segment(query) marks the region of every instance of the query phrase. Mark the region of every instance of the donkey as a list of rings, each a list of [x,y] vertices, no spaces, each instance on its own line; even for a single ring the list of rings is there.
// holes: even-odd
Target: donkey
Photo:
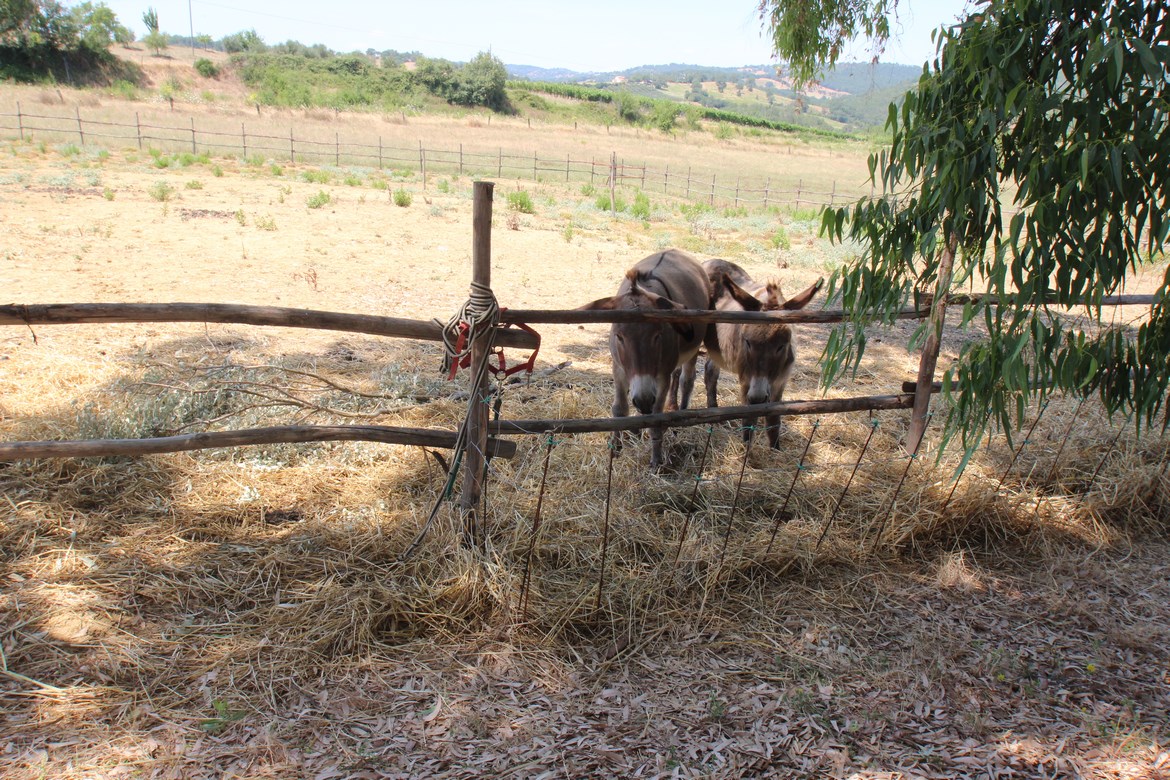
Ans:
[[[681,408],[687,408],[694,387],[697,356],[704,339],[704,329],[690,324],[640,323],[613,323],[609,340],[614,380],[613,417],[628,416],[630,399],[641,414],[652,414],[679,407],[674,400],[681,384]],[[710,308],[712,297],[707,274],[694,258],[682,251],[671,249],[647,257],[629,269],[616,294],[582,306],[580,310],[677,310]],[[662,446],[663,428],[651,428],[651,469],[663,465]],[[621,434],[616,431],[610,439],[615,450],[621,447]]]
[[[758,404],[780,401],[795,364],[794,340],[790,325],[774,323],[717,323],[706,329],[705,340],[708,357],[703,370],[709,408],[717,406],[717,384],[721,367],[737,374],[741,403]],[[739,266],[726,260],[712,259],[703,264],[713,292],[714,308],[720,311],[773,311],[802,309],[810,303],[822,286],[823,278],[791,299],[784,300],[777,282],[757,283]],[[770,446],[778,450],[780,415],[765,415]],[[744,441],[749,442],[758,417],[745,417]]]

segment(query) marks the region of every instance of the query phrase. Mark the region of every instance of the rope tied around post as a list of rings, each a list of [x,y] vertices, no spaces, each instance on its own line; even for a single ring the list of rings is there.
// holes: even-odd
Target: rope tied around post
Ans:
[[[448,380],[453,379],[458,368],[470,366],[472,345],[480,338],[487,337],[489,351],[492,345],[495,329],[499,322],[500,308],[493,292],[489,286],[472,281],[469,298],[460,309],[442,328],[442,336],[445,352],[442,371],[448,375]]]
[[[497,365],[488,365],[487,369],[498,379],[505,379],[521,371],[532,374],[540,347],[540,333],[524,323],[515,323],[516,327],[529,333],[536,338],[536,345],[526,360],[511,367],[507,367],[503,349],[494,346],[494,335],[500,326],[500,314],[507,309],[499,306],[492,290],[488,286],[472,281],[469,298],[455,315],[444,325],[434,320],[443,327],[441,332],[445,354],[442,369],[449,381],[453,380],[459,368],[470,367],[472,344],[486,333],[492,333],[486,351],[495,356]]]

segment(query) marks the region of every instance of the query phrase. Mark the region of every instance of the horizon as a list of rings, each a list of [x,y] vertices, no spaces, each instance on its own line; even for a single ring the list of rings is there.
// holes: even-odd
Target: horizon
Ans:
[[[521,0],[491,7],[467,0],[430,4],[377,5],[353,0],[338,0],[327,7],[301,0],[288,0],[280,5],[281,14],[265,10],[272,5],[236,0],[230,5],[206,0],[105,0],[121,22],[140,38],[146,33],[141,17],[148,6],[157,9],[161,32],[181,36],[206,34],[215,39],[253,28],[269,46],[291,40],[307,45],[322,44],[335,51],[417,51],[429,57],[465,62],[485,50],[509,65],[592,73],[618,72],[644,66],[676,63],[704,67],[739,67],[778,63],[759,17],[758,0],[745,0],[738,9],[716,8],[698,0],[646,0],[635,4],[606,0],[596,0],[585,10],[574,4]],[[891,39],[878,61],[920,67],[935,54],[930,32],[942,25],[954,23],[971,0],[902,0]],[[869,62],[874,55],[864,43],[855,43],[842,56],[840,62]],[[549,30],[572,29],[566,36],[549,36]]]

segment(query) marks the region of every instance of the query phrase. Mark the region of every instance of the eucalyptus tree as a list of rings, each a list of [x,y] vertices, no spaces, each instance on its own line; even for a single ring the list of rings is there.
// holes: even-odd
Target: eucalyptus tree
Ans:
[[[1021,423],[1028,403],[1057,392],[1100,397],[1109,412],[1135,416],[1139,425],[1156,421],[1170,386],[1170,305],[1164,266],[1150,316],[1134,328],[1113,327],[1102,313],[1102,298],[1120,291],[1135,274],[1161,261],[1170,228],[1170,5],[1136,0],[983,0],[971,6],[965,19],[936,33],[937,50],[914,89],[888,112],[889,146],[869,158],[871,179],[881,191],[876,197],[822,212],[822,230],[835,240],[853,239],[861,248],[858,257],[834,274],[830,288],[852,316],[831,334],[825,354],[825,382],[858,365],[865,347],[865,326],[888,322],[917,293],[947,292],[965,282],[984,294],[963,306],[962,324],[982,320],[988,336],[966,345],[943,379],[949,399],[945,441],[959,431],[966,447],[976,446],[989,418],[1008,431]],[[832,64],[853,35],[869,36],[879,51],[888,37],[897,0],[764,0],[760,10],[777,52],[798,79],[808,81]],[[1088,315],[1073,324],[1056,313],[1070,308]]]

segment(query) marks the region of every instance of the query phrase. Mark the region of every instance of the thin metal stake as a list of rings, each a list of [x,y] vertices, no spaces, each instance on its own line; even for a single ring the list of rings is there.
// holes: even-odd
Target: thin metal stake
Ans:
[[[731,509],[729,513],[728,521],[719,558],[718,569],[722,569],[723,564],[731,533],[735,514],[741,492],[742,484],[754,436],[745,440],[745,451]],[[749,431],[754,431],[754,426],[749,426]]]
[[[965,472],[966,467],[970,460],[963,460],[961,469],[955,476],[954,482],[946,500],[942,508],[939,513],[940,516],[945,516],[947,510],[955,494],[959,482],[962,476]],[[991,412],[989,411],[984,420],[981,428],[985,428],[990,420]]]
[[[922,434],[916,443],[913,451],[910,455],[903,473],[890,501],[889,507],[878,528],[871,551],[875,550],[893,512],[897,497],[908,475],[910,469],[917,458],[921,445],[933,415],[933,411],[929,411],[924,422]]]
[[[1120,427],[1118,432],[1111,442],[1090,478],[1088,485],[1082,494],[1087,496],[1094,484],[1096,479],[1103,467],[1106,461],[1113,452],[1122,434],[1130,422],[1131,416],[1127,416],[1125,423]]]
[[[1033,423],[1030,427],[1025,437],[1021,442],[1020,447],[1015,451],[1011,460],[1001,476],[997,485],[995,492],[998,492],[1002,487],[1007,476],[1011,469],[1015,464],[1024,447],[1028,444],[1031,437],[1048,406],[1047,398],[1042,405]]]
[[[845,487],[838,499],[833,511],[820,536],[814,550],[818,551],[834,521],[863,459],[874,433],[879,426],[879,422],[876,420],[871,421],[871,428]]]
[[[814,422],[808,438],[797,465],[795,474],[785,497],[782,507],[776,515],[774,525],[764,555],[767,556],[770,551],[782,520],[785,515],[788,504],[800,475],[804,469],[804,461],[816,432],[821,423],[819,419]]]
[[[523,616],[527,620],[528,601],[532,559],[536,540],[541,525],[541,512],[552,449],[554,445],[554,438],[550,434],[547,439],[547,444],[541,483],[531,531],[530,541],[526,555],[525,567],[522,579],[520,598],[520,604]]]
[[[607,476],[606,497],[603,525],[603,531],[601,557],[595,612],[600,612],[604,585],[606,560],[607,556],[611,499],[613,465],[616,454],[615,448],[610,444]]]
[[[714,428],[713,426],[708,426],[708,433],[701,456],[690,500],[690,508],[684,524],[673,564],[677,565],[680,558],[682,549],[689,530],[689,525],[697,509],[697,494]]]
[[[1047,485],[1051,483],[1059,466],[1061,457],[1070,437],[1072,429],[1078,419],[1081,408],[1085,402],[1086,398],[1082,397],[1073,413],[1050,469],[1043,484]],[[1041,495],[1034,508],[1033,514],[1033,518],[1038,517],[1040,509],[1046,496]]]

